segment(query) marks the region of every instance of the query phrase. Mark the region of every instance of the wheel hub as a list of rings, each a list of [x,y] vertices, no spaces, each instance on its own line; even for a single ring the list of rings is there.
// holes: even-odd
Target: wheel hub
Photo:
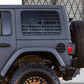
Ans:
[[[40,77],[31,77],[27,79],[24,84],[48,84],[45,80]]]

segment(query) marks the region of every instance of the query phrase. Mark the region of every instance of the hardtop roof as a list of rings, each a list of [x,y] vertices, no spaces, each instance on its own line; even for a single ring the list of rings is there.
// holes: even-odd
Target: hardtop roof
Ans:
[[[50,8],[50,9],[54,8],[58,9],[63,7],[64,6],[56,5],[0,5],[0,9],[20,9],[31,8],[29,9],[34,8]]]

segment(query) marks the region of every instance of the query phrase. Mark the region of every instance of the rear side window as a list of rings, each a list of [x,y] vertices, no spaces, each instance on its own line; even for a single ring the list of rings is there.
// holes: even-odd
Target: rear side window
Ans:
[[[60,35],[61,33],[61,26],[59,13],[56,11],[24,11],[22,12],[21,13],[21,26],[22,34],[25,35],[47,35],[45,36],[50,35]]]
[[[0,35],[10,35],[11,33],[11,14],[12,13],[8,12],[2,11],[4,12],[0,12]]]

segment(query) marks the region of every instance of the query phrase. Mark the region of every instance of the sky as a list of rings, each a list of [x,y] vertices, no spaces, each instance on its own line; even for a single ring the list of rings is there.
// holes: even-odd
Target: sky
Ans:
[[[0,0],[0,5],[15,5],[13,4],[18,5],[18,4],[21,5],[22,1],[20,0]],[[72,79],[74,80],[70,81],[66,81],[69,82],[78,82],[76,83],[80,82],[78,83],[84,83],[84,69],[81,69],[80,73],[81,74],[76,77]],[[64,81],[63,80],[63,82],[64,82]]]
[[[17,5],[22,3],[21,0],[0,0],[0,5],[12,5],[16,4]]]

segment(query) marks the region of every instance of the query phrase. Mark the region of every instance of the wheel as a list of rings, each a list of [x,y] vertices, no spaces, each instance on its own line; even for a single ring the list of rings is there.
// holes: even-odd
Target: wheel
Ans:
[[[76,65],[80,68],[84,67],[84,22],[82,21],[73,21],[70,26],[71,32],[71,37],[73,44],[74,42],[76,46],[75,49],[75,55],[72,57],[75,57],[73,58],[78,57],[78,63]]]
[[[21,68],[16,71],[10,80],[10,83],[8,84],[60,84],[58,78],[54,72],[49,68],[41,64],[35,63],[30,63],[30,64],[22,66]]]

